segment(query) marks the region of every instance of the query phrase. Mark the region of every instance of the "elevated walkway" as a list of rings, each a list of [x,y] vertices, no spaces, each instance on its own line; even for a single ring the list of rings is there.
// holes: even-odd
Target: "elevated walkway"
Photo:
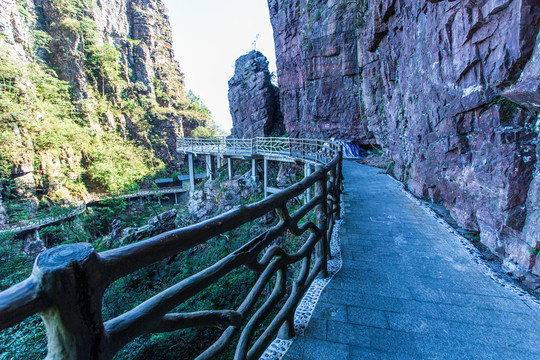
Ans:
[[[99,253],[89,244],[72,244],[56,247],[39,255],[29,278],[0,293],[0,330],[14,326],[32,314],[40,313],[50,332],[48,336],[49,358],[110,359],[120,349],[141,334],[167,332],[195,327],[222,328],[220,337],[196,359],[214,359],[222,356],[237,338],[235,360],[259,359],[276,337],[290,344],[296,333],[295,315],[304,294],[317,279],[327,279],[339,266],[328,266],[342,258],[342,268],[324,290],[306,331],[293,342],[284,359],[540,359],[540,302],[516,287],[499,279],[482,261],[471,245],[404,191],[400,184],[376,169],[349,162],[342,165],[341,145],[323,140],[259,138],[249,141],[251,161],[265,163],[274,158],[304,164],[306,172],[303,180],[261,201],[242,206],[203,222],[164,233],[143,241]],[[269,229],[251,234],[251,240],[197,273],[191,274],[132,309],[103,323],[101,314],[102,294],[113,282],[145,267],[185,252],[227,232],[261,219],[271,212],[276,212],[280,220]],[[201,311],[176,313],[175,309],[197,294],[201,294],[236,269],[249,269],[258,278],[235,309],[206,308]],[[190,184],[194,178],[192,156],[241,156],[238,142],[225,139],[213,140],[183,139],[179,150],[190,156]],[[289,253],[279,245],[285,233],[305,242],[295,253]],[[341,228],[341,256],[329,259],[334,225]],[[345,219],[341,226],[336,225],[342,196],[342,173],[345,178]],[[304,195],[306,202],[298,208],[290,201]],[[292,266],[300,270],[291,282]],[[270,324],[261,332],[263,319]],[[211,171],[214,161],[207,161]]]
[[[397,182],[376,169],[346,161],[343,170],[345,181],[344,201],[346,214],[341,229],[343,267],[325,289],[304,335],[298,337],[284,357],[289,360],[342,359],[540,359],[540,307],[536,300],[513,286],[497,279],[466,243],[405,193]]]
[[[160,196],[170,194],[174,194],[176,203],[178,201],[177,194],[188,192],[188,188],[181,186],[177,187],[171,187],[156,189],[147,189],[128,192],[120,195],[94,194],[85,201],[81,201],[74,204],[73,209],[62,214],[54,216],[45,216],[34,219],[26,220],[10,224],[0,225],[0,234],[9,233],[19,234],[28,231],[35,230],[75,217],[85,212],[88,204],[96,203],[107,200],[116,199],[126,199],[141,198],[151,196]],[[202,178],[200,175],[206,176],[206,174],[197,174],[196,179]],[[158,199],[159,203],[162,200]]]
[[[330,239],[341,210],[342,172],[342,146],[335,142],[317,139],[259,138],[247,140],[218,139],[178,139],[179,151],[188,154],[190,190],[194,190],[194,175],[193,156],[206,155],[207,174],[212,178],[216,165],[224,156],[244,156],[244,145],[249,145],[248,159],[252,161],[253,176],[257,177],[257,161],[263,160],[265,192],[267,191],[268,160],[291,161],[305,166],[306,172],[304,179],[260,201],[238,206],[211,219],[163,233],[142,241],[98,253],[90,243],[65,244],[45,251],[37,257],[31,274],[27,279],[0,292],[0,330],[14,326],[35,313],[39,313],[48,331],[48,359],[109,360],[121,349],[142,334],[163,333],[192,328],[218,328],[221,334],[202,350],[196,359],[215,359],[229,353],[231,345],[236,346],[234,360],[257,360],[277,337],[288,340],[295,336],[294,314],[304,294],[318,277],[328,277],[333,261],[330,257]],[[210,260],[203,261],[207,267],[192,273],[182,273],[177,282],[151,296],[137,306],[104,322],[102,314],[103,296],[107,288],[117,280],[149,266],[178,256],[242,226],[250,228],[249,239],[244,239],[227,254],[220,253]],[[241,292],[230,305],[231,309],[213,308],[207,304],[193,306],[188,301],[200,294],[204,297],[211,286],[225,286],[223,281],[235,271],[246,271],[253,280],[242,285]],[[257,226],[271,215],[277,214],[279,220],[264,227]],[[296,245],[292,249],[283,245],[283,238]],[[304,204],[299,205],[291,200],[305,198]],[[180,307],[185,312],[174,312]]]

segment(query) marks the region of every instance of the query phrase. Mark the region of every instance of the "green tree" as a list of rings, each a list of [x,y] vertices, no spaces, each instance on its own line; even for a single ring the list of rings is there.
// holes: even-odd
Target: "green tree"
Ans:
[[[201,138],[214,138],[219,136],[215,128],[211,127],[205,127],[199,126],[192,131],[191,134],[192,137]]]
[[[198,96],[191,90],[189,90],[187,96],[190,103],[188,109],[197,111],[208,116],[208,118],[211,118],[211,112],[209,108],[203,103],[199,96]]]
[[[89,49],[89,55],[86,63],[90,70],[97,79],[99,84],[101,95],[105,97],[106,90],[106,86],[110,86],[114,92],[118,91],[117,85],[125,85],[120,76],[119,66],[120,54],[115,47],[109,44],[105,44],[102,46],[91,46]]]

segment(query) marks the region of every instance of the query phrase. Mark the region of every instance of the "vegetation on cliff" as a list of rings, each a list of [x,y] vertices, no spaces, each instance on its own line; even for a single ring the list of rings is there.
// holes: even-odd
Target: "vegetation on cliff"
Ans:
[[[117,235],[125,233],[121,229],[144,226],[154,216],[174,208],[179,214],[173,224],[177,227],[186,226],[216,215],[235,206],[262,200],[262,189],[250,180],[250,169],[248,161],[235,166],[235,178],[227,181],[227,168],[223,167],[216,173],[216,180],[197,185],[196,192],[204,195],[199,202],[196,196],[191,198],[189,208],[184,200],[177,204],[173,204],[172,198],[163,197],[159,205],[156,198],[148,198],[142,206],[138,202],[119,199],[105,201],[93,206],[72,221],[39,229],[40,237],[49,247],[77,242],[89,242],[99,251],[126,245],[129,240]],[[103,310],[104,321],[113,318],[133,308],[157,293],[200,271],[241,247],[256,234],[264,232],[279,219],[272,213],[267,216],[228,232],[190,250],[143,269],[118,280],[108,288],[103,300]],[[193,328],[168,333],[142,335],[129,344],[116,355],[114,359],[193,359],[215,341],[223,330],[210,328]],[[188,300],[178,308],[179,313],[215,309],[233,309],[239,306],[256,280],[257,274],[245,268],[234,271],[201,293]],[[0,360],[17,358],[40,359],[46,356],[46,333],[39,316],[35,315],[15,326],[0,332]],[[0,292],[27,278],[32,268],[32,259],[12,251],[20,247],[19,240],[6,234],[0,240]],[[300,170],[294,165],[286,165],[287,171],[271,165],[271,179],[285,186],[299,180]],[[297,252],[307,239],[307,234],[298,237],[288,231],[277,242],[289,252]],[[303,221],[315,221],[315,212],[311,210]],[[271,293],[268,289],[259,300],[258,308]],[[231,347],[223,358],[232,358],[235,350]],[[298,202],[294,199],[291,204],[291,211],[298,209]],[[205,207],[204,213],[200,214],[192,208]],[[298,268],[292,267],[290,277],[297,275]],[[298,175],[291,178],[290,174]]]
[[[37,170],[35,178],[39,181],[38,187],[61,186],[73,193],[80,194],[86,190],[85,179],[94,181],[106,190],[116,191],[128,188],[164,165],[150,150],[123,136],[112,129],[108,131],[93,131],[90,125],[93,118],[99,118],[101,112],[115,109],[105,100],[101,98],[101,106],[92,111],[82,111],[71,101],[69,85],[58,78],[50,68],[36,62],[21,65],[10,58],[4,43],[0,39],[0,78],[4,86],[0,94],[0,131],[3,140],[0,144],[0,176],[8,182],[13,172],[13,168],[27,163],[32,168]],[[56,167],[54,175],[46,170],[52,165]],[[53,158],[59,160],[59,164],[49,163]]]
[[[0,178],[4,186],[4,201],[13,195],[20,199],[25,193],[43,195],[53,201],[83,197],[87,191],[114,192],[136,188],[141,181],[167,166],[175,166],[174,138],[197,127],[210,125],[210,113],[198,98],[192,96],[193,103],[184,91],[182,75],[168,48],[168,41],[164,35],[154,42],[159,45],[150,49],[153,62],[151,69],[134,67],[139,50],[147,51],[152,40],[142,36],[138,39],[123,38],[112,41],[101,32],[97,22],[99,5],[94,1],[78,0],[53,0],[31,9],[26,1],[18,1],[17,15],[24,23],[30,34],[23,59],[7,36],[0,34],[0,152]],[[144,20],[151,16],[142,4],[133,4],[130,12]],[[152,71],[154,76],[145,83],[137,72]]]

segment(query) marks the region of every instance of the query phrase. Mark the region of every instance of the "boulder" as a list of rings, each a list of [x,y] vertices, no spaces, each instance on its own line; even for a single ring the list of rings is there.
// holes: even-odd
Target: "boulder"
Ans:
[[[130,227],[121,229],[118,221],[113,221],[113,231],[111,235],[111,241],[115,240],[122,244],[127,244],[136,242],[148,237],[150,237],[176,228],[174,222],[177,216],[177,210],[172,209],[148,220],[147,225],[138,228]]]

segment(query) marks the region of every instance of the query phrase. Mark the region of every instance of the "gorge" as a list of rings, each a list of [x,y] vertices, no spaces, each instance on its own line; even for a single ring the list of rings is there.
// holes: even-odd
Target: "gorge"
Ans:
[[[45,196],[53,201],[71,201],[86,197],[88,192],[117,192],[133,188],[145,178],[153,175],[165,166],[173,170],[177,168],[176,137],[191,133],[191,129],[209,124],[209,113],[190,100],[184,91],[183,76],[173,53],[168,15],[161,1],[131,0],[86,1],[82,0],[1,0],[0,5],[1,109],[0,130],[3,138],[0,146],[1,172],[5,196],[35,202],[36,197]],[[0,220],[7,221],[4,211]]]
[[[499,257],[506,271],[536,287],[540,275],[540,173],[538,167],[540,126],[540,6],[536,0],[268,0],[277,54],[277,87],[273,84],[265,56],[254,50],[240,57],[228,86],[234,137],[282,136],[289,139],[215,140],[205,151],[183,149],[188,156],[205,155],[207,164],[218,159],[237,161],[236,175],[222,167],[213,179],[190,189],[190,206],[173,206],[165,221],[151,204],[138,207],[116,200],[97,206],[83,220],[86,230],[59,224],[54,231],[62,233],[62,245],[80,257],[66,265],[71,291],[81,297],[65,296],[51,287],[32,298],[32,311],[4,320],[2,339],[13,337],[19,341],[8,344],[19,355],[32,350],[43,356],[46,334],[37,315],[28,319],[25,316],[50,311],[80,311],[76,329],[87,326],[95,346],[91,349],[106,359],[125,345],[119,358],[179,358],[178,353],[245,353],[259,329],[266,334],[264,342],[279,332],[288,338],[294,335],[293,312],[309,280],[324,273],[330,253],[327,242],[341,213],[342,169],[339,143],[326,140],[332,138],[353,142],[382,153],[389,163],[387,170],[418,198],[444,206],[459,225]],[[89,193],[106,192],[112,195],[148,183],[160,171],[179,171],[180,157],[176,137],[189,136],[194,129],[211,125],[210,113],[197,96],[185,93],[182,74],[172,52],[169,18],[161,0],[0,0],[0,225],[14,221],[13,208],[19,204],[29,214],[51,204],[65,204],[89,197]],[[2,291],[23,280],[38,289],[34,274],[25,280],[32,259],[24,257],[25,267],[3,268]],[[269,168],[277,189],[276,194],[259,202],[258,172],[262,173],[265,185]],[[13,238],[2,237],[0,260],[17,263]],[[296,303],[280,321],[268,319],[268,312],[281,308],[285,298],[292,293]],[[6,301],[15,291],[5,290],[0,298],[1,311],[22,303]],[[247,333],[238,348],[225,349],[240,330]],[[377,231],[391,230],[385,225],[401,219],[387,217]],[[177,298],[161,310],[160,298]],[[51,270],[64,270],[51,255]],[[224,333],[229,342],[212,347]],[[47,256],[58,253],[59,247],[43,253],[47,264]],[[92,232],[95,238],[91,245],[83,237]],[[300,274],[300,291],[291,274]],[[209,327],[193,328],[203,319]],[[265,347],[258,340],[255,346],[260,353]],[[50,316],[48,326],[61,323]],[[95,292],[86,285],[100,283]],[[38,344],[23,346],[27,338]],[[389,239],[374,233],[373,240]],[[418,252],[426,251],[420,238]],[[207,167],[207,173],[214,173],[214,164]],[[145,240],[162,230],[172,230]]]
[[[410,3],[394,0],[374,1],[268,0],[274,30],[280,95],[278,100],[271,90],[251,103],[241,98],[260,85],[246,84],[253,69],[235,79],[238,89],[231,100],[232,114],[282,116],[289,136],[335,137],[381,148],[392,161],[391,171],[415,196],[444,205],[462,228],[479,233],[480,241],[520,272],[540,274],[539,248],[540,190],[537,160],[540,47],[537,37],[540,20],[539,8],[534,0],[512,1],[431,1]],[[182,76],[172,50],[168,14],[160,1],[105,1],[89,4],[83,1],[58,1],[2,0],[0,16],[2,71],[2,132],[1,153],[4,202],[10,198],[26,201],[25,208],[34,213],[37,207],[33,193],[56,201],[84,197],[88,189],[116,191],[128,188],[164,165],[176,165],[175,138],[209,122],[208,114],[188,99],[183,88]],[[255,133],[246,126],[234,125],[233,136],[270,135],[272,127]],[[0,201],[0,223],[9,222],[9,215]],[[281,115],[275,108],[280,101]]]

